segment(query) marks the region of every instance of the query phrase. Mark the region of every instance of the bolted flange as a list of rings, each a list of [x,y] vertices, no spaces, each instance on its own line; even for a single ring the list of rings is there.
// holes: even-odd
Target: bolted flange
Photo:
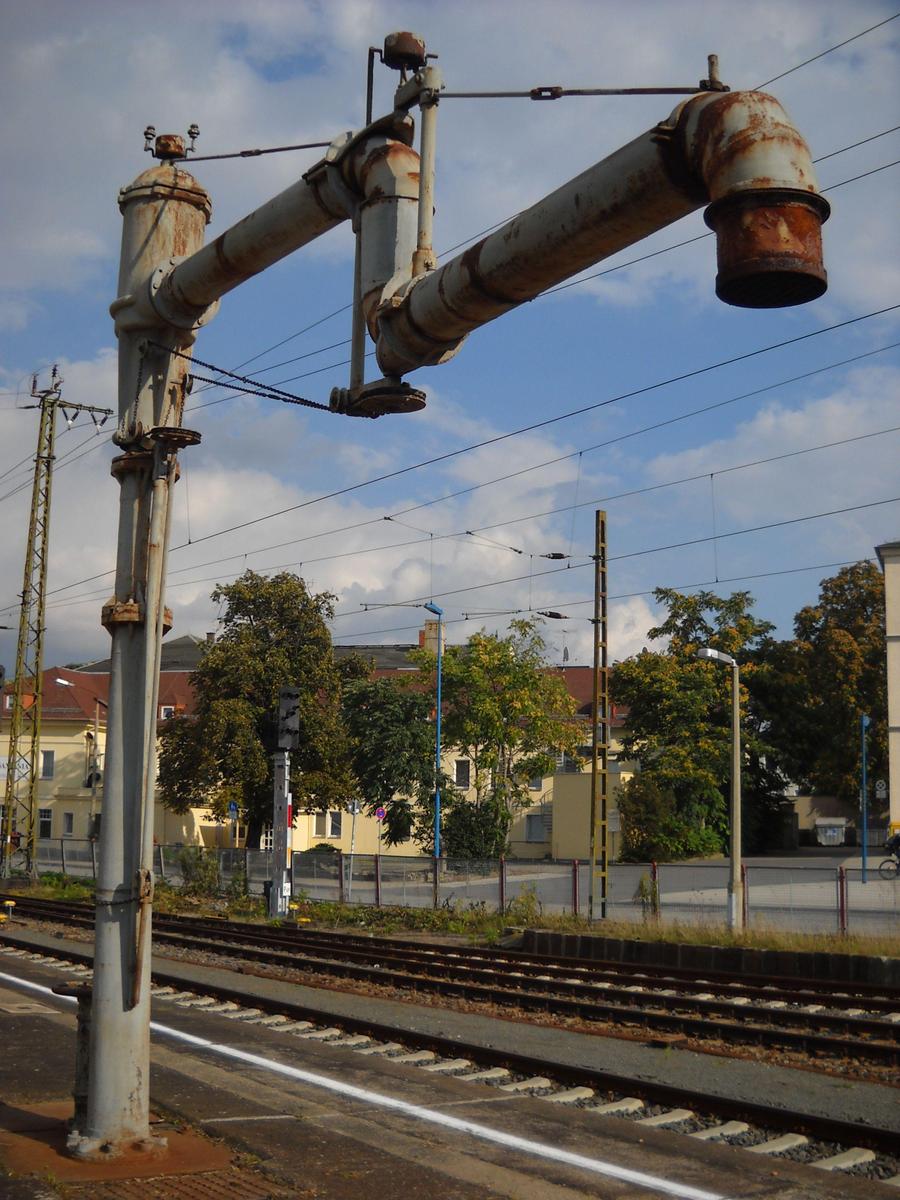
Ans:
[[[382,415],[415,412],[426,407],[426,394],[397,378],[384,378],[357,388],[333,388],[330,397],[329,406],[332,411],[350,416],[376,418]]]

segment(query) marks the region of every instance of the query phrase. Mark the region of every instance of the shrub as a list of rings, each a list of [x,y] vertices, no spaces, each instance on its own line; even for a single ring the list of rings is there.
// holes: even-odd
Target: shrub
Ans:
[[[181,891],[187,895],[210,897],[216,896],[219,891],[218,857],[215,851],[206,854],[203,848],[192,846],[183,848],[179,854],[179,862],[183,883]]]

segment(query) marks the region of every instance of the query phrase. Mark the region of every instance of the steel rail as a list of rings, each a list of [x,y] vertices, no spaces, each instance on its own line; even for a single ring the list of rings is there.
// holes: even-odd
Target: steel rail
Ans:
[[[880,1154],[895,1155],[898,1132],[801,1111],[768,1105],[624,1075],[512,1052],[359,1017],[344,1016],[222,985],[193,982],[183,976],[156,970],[152,972],[153,985],[194,991],[205,996],[301,1021],[305,1020],[321,1026],[334,1026],[352,1034],[363,1034],[383,1042],[402,1040],[404,1045],[430,1051],[447,1058],[467,1057],[482,1067],[500,1066],[525,1076],[549,1076],[561,1084],[638,1097],[648,1103],[687,1108],[704,1115],[728,1119],[744,1119],[763,1129],[800,1132],[819,1141],[869,1148]],[[52,947],[0,933],[0,943],[51,958],[92,966],[94,955],[64,947]]]
[[[622,1003],[594,999],[595,990],[587,985],[518,979],[515,986],[496,986],[496,972],[463,969],[470,978],[451,978],[306,955],[299,964],[291,951],[227,944],[200,936],[165,931],[158,934],[156,940],[283,969],[318,972],[338,977],[518,1008],[526,1011],[579,1017],[583,1020],[607,1021],[707,1039],[711,1037],[735,1043],[777,1045],[819,1054],[893,1064],[900,1061],[899,1029],[895,1026],[878,1020],[792,1012],[788,1010],[754,1010],[726,1001],[689,999],[649,993],[640,997],[647,1005],[635,1004],[635,993],[621,990]],[[842,1036],[814,1031],[799,1024],[838,1031]],[[698,1017],[670,1010],[689,1008],[702,1013]],[[739,1014],[744,1019],[736,1021],[726,1019]],[[874,1036],[893,1040],[872,1041]],[[544,991],[533,985],[543,982]],[[604,997],[614,993],[604,990]]]
[[[277,928],[254,927],[242,922],[175,916],[157,918],[157,932],[208,937],[227,932],[250,944],[288,951],[328,950],[357,962],[377,960],[407,966],[427,965],[433,972],[441,970],[463,972],[485,983],[498,973],[491,959],[515,967],[516,989],[529,988],[529,980],[552,984],[571,995],[596,997],[596,982],[620,983],[622,975],[647,981],[646,1001],[672,1009],[690,1003],[701,1011],[748,1015],[747,1007],[730,999],[743,997],[800,1004],[825,998],[832,1009],[865,1002],[871,1010],[893,1013],[900,1003],[900,998],[885,995],[890,989],[881,988],[876,995],[861,994],[862,985],[840,982],[835,986],[849,989],[851,994],[837,994],[822,987],[785,988],[786,979],[751,986],[724,974],[717,982],[713,973],[704,972],[702,978],[679,978],[667,968],[649,969],[584,959],[544,960],[537,954],[469,948],[418,947],[399,939],[377,939],[281,926]],[[893,1025],[853,1015],[806,1013],[765,1009],[765,1017],[770,1023],[801,1022],[844,1032],[900,1035]],[[59,902],[25,901],[38,914],[53,910],[61,921],[89,925],[88,909],[83,918]],[[729,994],[722,998],[670,996],[652,992],[652,984],[657,981],[676,984],[682,992],[708,992],[711,987],[720,986]],[[618,996],[633,1002],[637,996],[632,988],[604,988],[604,997]],[[586,975],[584,981],[572,978],[573,969]]]

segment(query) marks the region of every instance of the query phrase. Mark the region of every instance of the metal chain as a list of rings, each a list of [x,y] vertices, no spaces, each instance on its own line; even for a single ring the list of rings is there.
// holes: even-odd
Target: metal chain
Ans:
[[[329,405],[307,399],[265,384],[253,378],[242,376],[190,355],[155,342],[148,343],[228,378],[246,386],[238,390],[268,398],[277,398],[286,402],[330,412],[333,411]],[[193,378],[204,382],[216,384],[221,382],[193,374]]]

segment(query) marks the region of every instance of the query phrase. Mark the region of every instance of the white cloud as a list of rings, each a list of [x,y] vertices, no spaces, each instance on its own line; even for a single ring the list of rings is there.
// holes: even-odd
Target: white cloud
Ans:
[[[572,661],[590,661],[590,567],[537,577],[546,549],[587,553],[591,499],[892,424],[898,369],[874,368],[764,404],[749,418],[730,415],[583,455],[565,458],[583,447],[699,404],[689,390],[599,412],[496,443],[379,485],[297,509],[310,500],[703,363],[898,300],[897,232],[890,201],[897,184],[891,170],[835,191],[825,241],[831,291],[819,305],[796,314],[736,314],[716,306],[713,238],[581,285],[475,334],[452,365],[414,379],[429,390],[429,407],[419,416],[357,423],[246,398],[196,412],[204,444],[183,454],[183,481],[176,490],[173,543],[196,543],[172,553],[171,599],[179,631],[204,632],[216,619],[208,595],[216,578],[302,560],[314,585],[340,593],[339,611],[358,613],[363,602],[395,602],[521,576],[512,583],[452,595],[447,611],[572,605],[573,621],[548,625],[554,651],[561,653],[563,624]],[[891,14],[883,3],[711,3],[621,5],[571,0],[507,3],[455,6],[388,0],[259,3],[250,18],[235,6],[160,0],[150,28],[141,6],[49,2],[10,8],[0,59],[0,104],[20,116],[4,126],[5,190],[0,225],[4,257],[0,326],[16,335],[0,353],[5,391],[63,346],[66,398],[104,405],[116,394],[116,364],[105,306],[112,300],[119,233],[116,192],[151,161],[140,152],[143,127],[178,131],[198,120],[200,154],[326,138],[361,122],[366,51],[392,29],[419,29],[435,49],[449,89],[691,84],[706,73],[706,52],[719,52],[723,77],[736,86],[751,86]],[[455,244],[531,203],[667,115],[675,97],[445,102],[440,106],[436,236],[438,248]],[[890,126],[898,95],[895,49],[898,23],[772,85],[816,154],[828,153]],[[895,443],[890,437],[715,479],[718,529],[861,502],[897,484]],[[346,302],[352,239],[344,228],[233,298],[197,343],[200,358],[235,363]],[[114,554],[119,489],[107,473],[110,445],[65,465],[64,450],[88,435],[84,421],[60,438],[60,469],[55,483],[50,588],[106,570]],[[608,503],[613,555],[703,536],[711,526],[709,482]],[[873,511],[786,533],[778,551],[722,542],[720,567],[752,573],[776,557],[797,563],[854,555],[895,515]],[[214,199],[213,236],[291,181],[318,155],[316,151],[195,167]],[[108,580],[100,580],[51,598],[50,651],[71,659],[106,650],[97,615]],[[619,561],[610,575],[612,595],[705,578],[715,567],[707,546]],[[610,654],[622,658],[642,646],[655,614],[646,595],[610,602]],[[8,483],[27,485],[36,429],[34,416],[0,408],[1,470],[25,458]],[[15,599],[23,551],[27,486],[2,509],[10,531],[0,544],[5,603]],[[822,183],[838,182],[895,158],[896,143],[884,138],[821,165]],[[346,337],[347,314],[275,352],[286,360]],[[610,266],[706,231],[698,215],[619,255]],[[341,360],[339,347],[262,376],[276,380]],[[439,536],[487,526],[486,536],[527,554]],[[852,351],[887,339],[886,321],[848,335]],[[310,397],[346,380],[346,367],[309,378]],[[425,531],[420,546],[386,547],[420,535],[380,520],[390,512]],[[385,111],[395,79],[378,67],[375,111]],[[283,508],[295,511],[207,541],[196,540]],[[420,612],[387,609],[379,626],[416,625]],[[564,460],[484,488],[476,485],[556,457]],[[734,393],[773,378],[748,366]],[[336,630],[379,627],[371,615],[337,621]],[[453,500],[402,510],[467,488]],[[196,390],[191,405],[222,395]]]

